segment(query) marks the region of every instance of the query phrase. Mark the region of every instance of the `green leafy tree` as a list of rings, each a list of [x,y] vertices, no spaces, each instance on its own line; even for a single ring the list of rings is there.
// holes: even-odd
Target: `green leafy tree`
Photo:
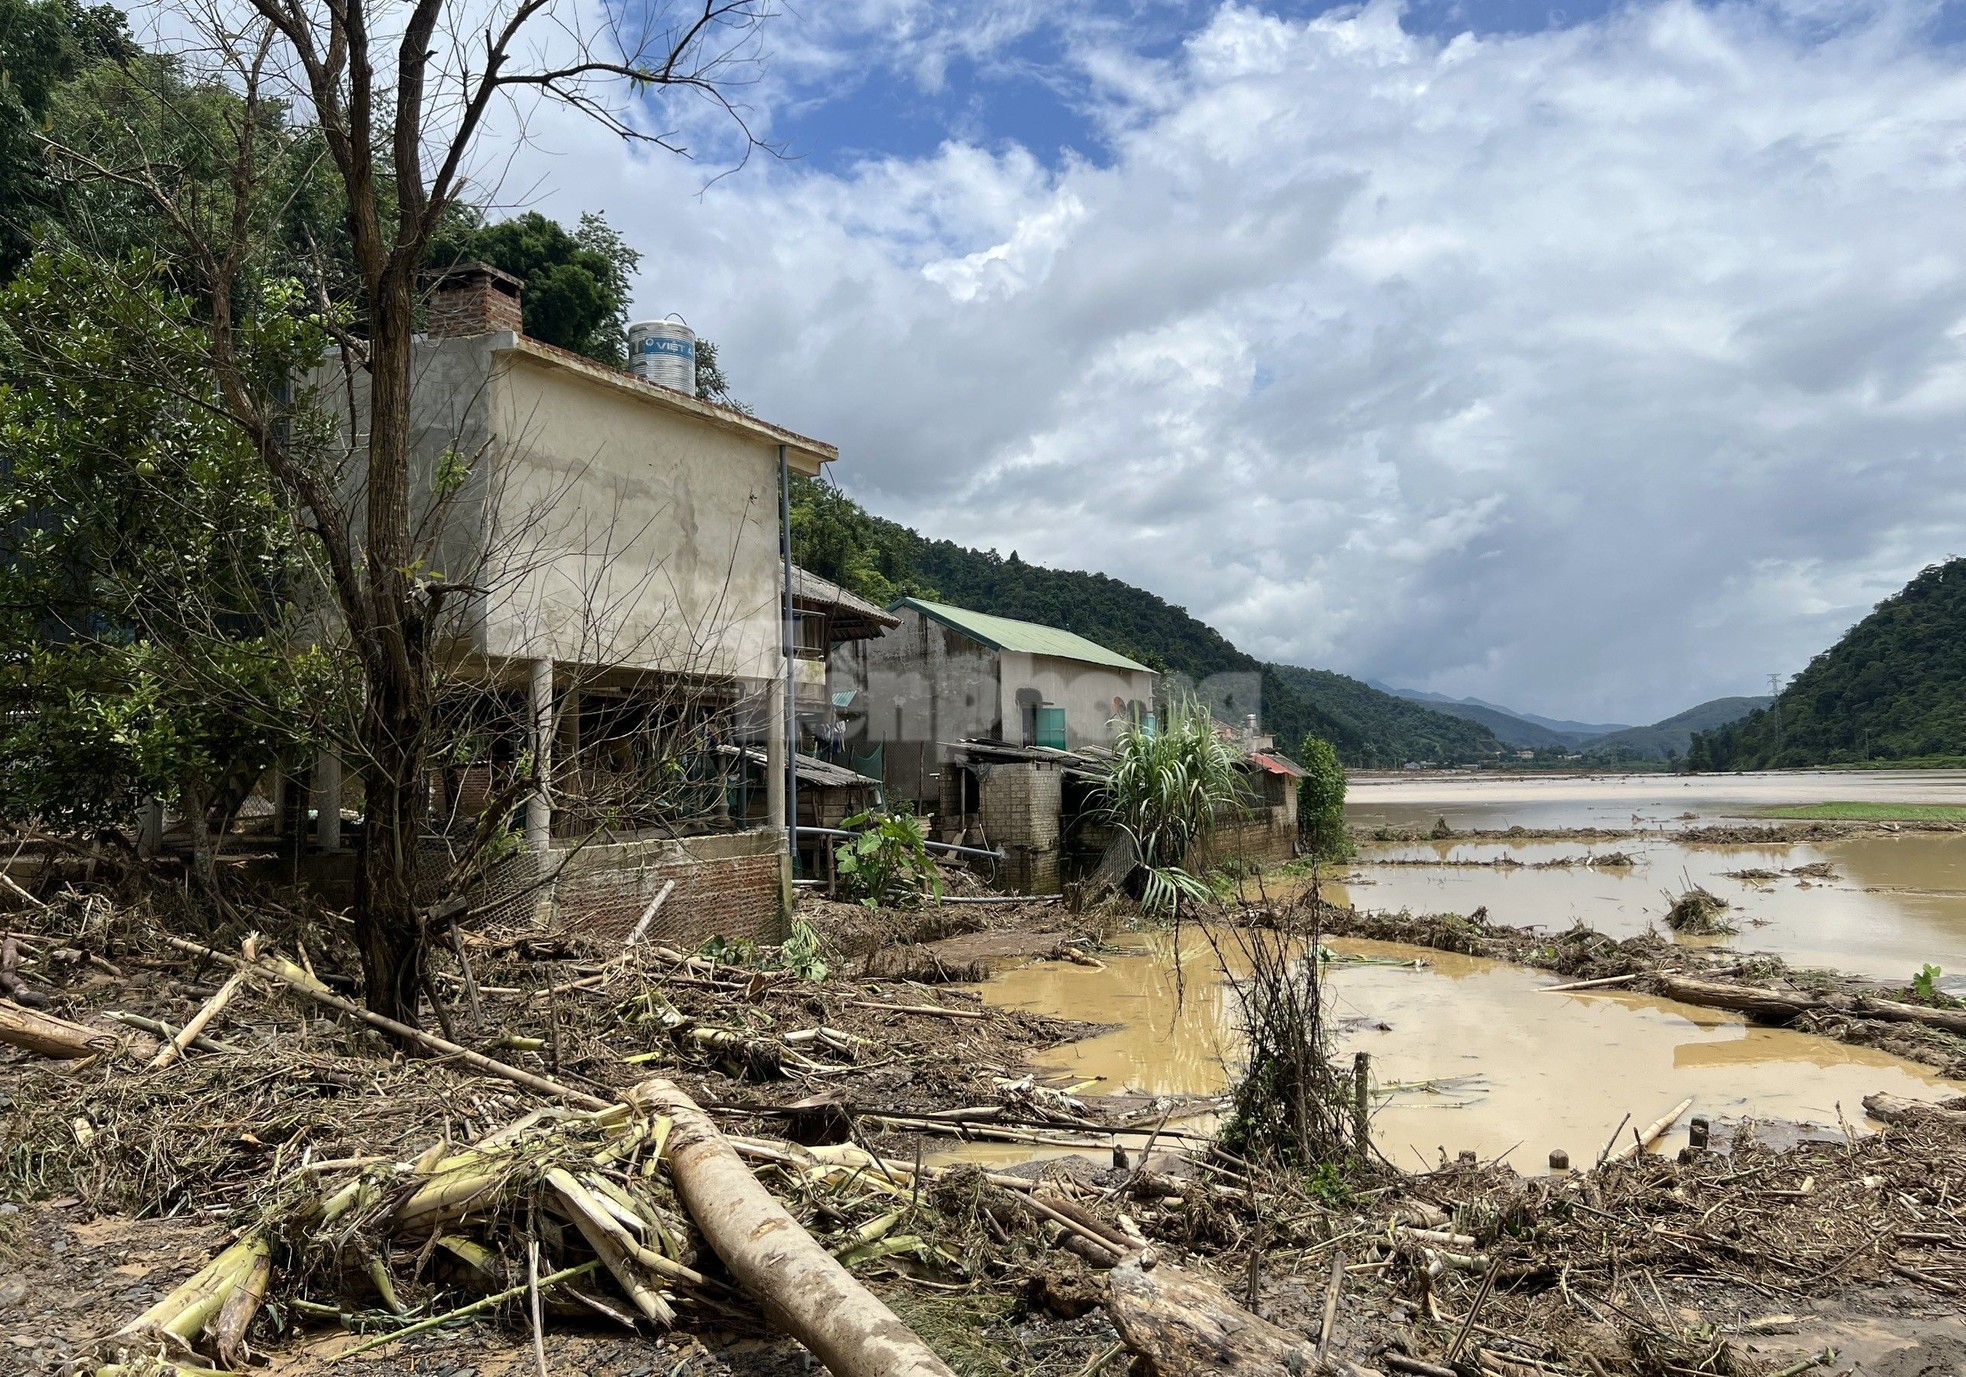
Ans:
[[[1299,785],[1299,827],[1310,855],[1323,860],[1343,860],[1351,855],[1352,847],[1344,816],[1346,781],[1344,768],[1334,747],[1323,738],[1313,735],[1304,737],[1300,750],[1300,761],[1306,772]]]
[[[14,275],[34,249],[40,220],[51,212],[57,202],[42,135],[61,85],[89,66],[107,60],[126,60],[135,53],[122,12],[110,5],[84,7],[71,0],[0,0],[0,281]]]
[[[573,232],[537,211],[489,224],[476,209],[461,207],[432,250],[432,263],[480,260],[524,280],[523,321],[528,336],[614,366],[625,366],[630,284],[641,257],[599,213],[584,214]]]
[[[903,595],[938,598],[935,588],[914,574],[912,559],[904,542],[895,539],[896,531],[913,539],[913,533],[870,515],[836,487],[820,479],[792,477],[791,518],[794,558],[802,566],[883,607]]]
[[[293,513],[330,602],[321,619],[338,627],[361,676],[348,758],[359,773],[365,815],[352,923],[370,1009],[411,1025],[419,1018],[431,925],[424,901],[432,882],[422,858],[432,760],[441,754],[445,631],[458,585],[432,575],[432,547],[420,502],[412,407],[423,285],[475,175],[495,159],[481,145],[491,113],[545,100],[597,121],[621,138],[683,151],[640,117],[662,95],[688,95],[723,113],[747,150],[751,138],[730,92],[754,68],[770,7],[759,0],[730,0],[703,11],[658,6],[631,25],[587,21],[529,3],[487,20],[453,0],[423,0],[376,26],[371,7],[320,0],[251,0],[237,11],[167,0],[165,21],[182,27],[191,94],[222,86],[240,102],[209,138],[223,181],[183,181],[167,156],[142,147],[131,161],[111,164],[80,149],[54,150],[84,180],[137,190],[150,200],[149,223],[168,226],[176,287],[196,300],[204,354],[185,381],[242,432],[280,507]],[[312,244],[304,279],[312,318],[332,343],[332,378],[265,375],[257,333],[291,313],[265,287],[285,277],[286,208],[299,182],[284,156],[311,145],[343,227],[335,249]],[[324,390],[352,400],[350,422],[330,436],[308,421]],[[608,249],[593,237],[585,247],[607,259]]]
[[[136,259],[108,278],[76,254],[37,255],[0,297],[0,577],[0,818],[70,833],[101,834],[127,827],[145,795],[176,804],[192,830],[195,877],[210,884],[215,831],[269,766],[299,758],[309,747],[309,721],[339,695],[337,668],[323,651],[301,648],[295,633],[302,611],[290,600],[299,562],[298,537],[246,438],[195,386],[206,333],[190,302],[166,289],[161,263]],[[303,321],[296,328],[264,329],[257,342],[268,368],[302,364],[318,352],[322,336]],[[265,324],[291,320],[291,300],[261,312]]]

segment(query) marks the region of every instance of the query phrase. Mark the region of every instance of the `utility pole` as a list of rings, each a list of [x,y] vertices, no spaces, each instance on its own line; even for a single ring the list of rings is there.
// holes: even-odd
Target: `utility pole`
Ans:
[[[1783,741],[1783,725],[1780,704],[1780,694],[1784,676],[1780,672],[1768,674],[1768,678],[1774,716],[1776,740],[1775,747],[1777,755],[1781,752]]]

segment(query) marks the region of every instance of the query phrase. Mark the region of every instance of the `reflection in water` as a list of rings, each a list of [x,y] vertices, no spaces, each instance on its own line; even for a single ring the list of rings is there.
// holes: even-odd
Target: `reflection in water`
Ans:
[[[1718,945],[1774,952],[1797,966],[1818,966],[1905,983],[1927,961],[1951,972],[1966,966],[1966,835],[1931,833],[1897,835],[1863,834],[1810,845],[1689,847],[1661,837],[1586,845],[1576,842],[1519,844],[1437,842],[1364,847],[1355,873],[1368,884],[1326,884],[1327,898],[1376,910],[1467,913],[1484,906],[1496,922],[1560,930],[1580,921],[1620,939],[1659,927],[1673,896],[1697,883],[1729,901],[1727,917],[1740,931]],[[1782,872],[1816,862],[1828,862],[1836,877],[1825,881],[1782,874],[1772,882],[1731,878],[1730,872],[1752,870]],[[1621,851],[1636,862],[1629,867],[1549,866],[1548,862]],[[1522,863],[1511,868],[1468,864],[1504,858]],[[1422,861],[1436,864],[1375,865],[1380,860]]]
[[[1379,943],[1338,940],[1330,944],[1341,952],[1427,959],[1430,970],[1341,965],[1331,968],[1333,1012],[1340,1025],[1340,1056],[1368,1050],[1379,1085],[1449,1082],[1439,1093],[1400,1089],[1381,1103],[1374,1134],[1387,1155],[1408,1164],[1471,1147],[1486,1157],[1511,1151],[1518,1167],[1536,1169],[1550,1148],[1563,1147],[1575,1161],[1594,1159],[1623,1114],[1642,1124],[1689,1094],[1708,1117],[1806,1121],[1835,1126],[1840,1113],[1862,1124],[1861,1097],[1877,1091],[1930,1100],[1950,1093],[1933,1073],[1885,1054],[1783,1030],[1750,1028],[1722,1013],[1628,993],[1557,995],[1539,993],[1548,976],[1500,963]],[[1134,936],[1100,971],[1057,962],[1016,969],[979,988],[991,1001],[1127,1026],[1047,1054],[1046,1063],[1079,1077],[1105,1076],[1108,1089],[1131,1088],[1154,1093],[1212,1093],[1224,1088],[1238,1046],[1231,995],[1222,983],[1205,939],[1190,933],[1177,963],[1168,936]],[[1661,1145],[1673,1151],[1684,1141],[1683,1127]]]

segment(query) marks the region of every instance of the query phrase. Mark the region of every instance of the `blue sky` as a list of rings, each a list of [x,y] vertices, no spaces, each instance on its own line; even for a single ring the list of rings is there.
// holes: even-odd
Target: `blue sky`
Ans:
[[[944,61],[910,62],[912,43],[896,43],[876,25],[839,24],[837,12],[818,24],[810,17],[828,12],[816,6],[798,6],[778,22],[817,31],[816,42],[855,54],[847,72],[792,81],[793,98],[774,109],[773,137],[789,156],[816,168],[836,172],[868,157],[925,157],[947,140],[1019,145],[1048,164],[1069,152],[1102,163],[1110,151],[1089,105],[1075,40],[1101,27],[1145,60],[1164,60],[1207,21],[1217,7],[1192,0],[1137,0],[1127,3],[1089,3],[1048,8],[1014,24],[1009,38],[978,53],[956,49]],[[1577,0],[1557,6],[1536,0],[1406,0],[1400,26],[1414,34],[1449,38],[1465,32],[1482,37],[1530,34],[1591,23],[1624,6],[1605,0]],[[1928,35],[1936,46],[1966,38],[1966,0],[1946,0],[1928,7]],[[1796,7],[1796,27],[1834,33],[1857,7],[1829,4]],[[1297,19],[1359,8],[1306,1],[1252,6],[1268,13]],[[936,26],[965,27],[965,5],[941,6]]]
[[[768,66],[747,94],[761,127],[798,157],[752,161],[706,187],[711,166],[620,145],[575,116],[537,112],[505,178],[562,219],[601,209],[644,251],[636,314],[680,313],[714,341],[739,393],[766,417],[840,445],[834,479],[873,510],[929,534],[1128,580],[1188,608],[1253,654],[1578,720],[1646,722],[1794,671],[1925,565],[1966,547],[1966,69],[1959,5],[1909,0],[1653,0],[1617,7],[1381,0],[1354,8],[1128,0],[1064,7],[1047,0],[952,6],[925,0],[813,0],[763,33]]]

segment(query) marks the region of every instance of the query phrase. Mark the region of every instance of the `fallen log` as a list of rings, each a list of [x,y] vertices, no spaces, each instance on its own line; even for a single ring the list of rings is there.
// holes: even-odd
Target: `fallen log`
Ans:
[[[1924,1120],[1966,1128],[1966,1108],[1955,1108],[1910,1100],[1884,1093],[1865,1096],[1862,1103],[1867,1114],[1881,1122],[1895,1124]]]
[[[1857,1010],[1862,1016],[1882,1020],[1917,1023],[1966,1037],[1966,1009],[1941,1009],[1907,1004],[1880,998],[1866,997],[1859,1000]]]
[[[1152,1249],[1109,1272],[1107,1310],[1122,1341],[1136,1358],[1133,1372],[1143,1377],[1268,1377],[1278,1373],[1301,1374],[1334,1371],[1346,1377],[1377,1377],[1369,1370],[1317,1350],[1314,1344],[1241,1308],[1220,1286],[1167,1263],[1155,1264]]]
[[[952,1008],[936,1005],[907,1005],[865,1000],[847,1000],[847,1004],[852,1007],[914,1015],[938,1017],[960,1020],[987,1020],[987,1011]]]
[[[624,946],[633,947],[639,944],[661,909],[676,887],[676,881],[672,878],[666,882],[644,910],[628,937]]]
[[[1798,993],[1780,992],[1757,987],[1701,980],[1669,974],[1659,974],[1655,981],[1658,993],[1683,1003],[1738,1012],[1760,1022],[1781,1024],[1825,1007],[1823,1001]]]
[[[114,1034],[82,1025],[0,999],[0,1043],[18,1047],[43,1057],[60,1060],[76,1060],[115,1049],[124,1043]]]
[[[694,1101],[673,1083],[655,1078],[631,1089],[627,1101],[639,1111],[665,1113],[673,1123],[665,1151],[673,1186],[706,1240],[745,1289],[757,1298],[770,1318],[809,1349],[837,1377],[955,1377],[951,1369],[901,1321],[830,1256],[760,1184],[740,1156]]]

